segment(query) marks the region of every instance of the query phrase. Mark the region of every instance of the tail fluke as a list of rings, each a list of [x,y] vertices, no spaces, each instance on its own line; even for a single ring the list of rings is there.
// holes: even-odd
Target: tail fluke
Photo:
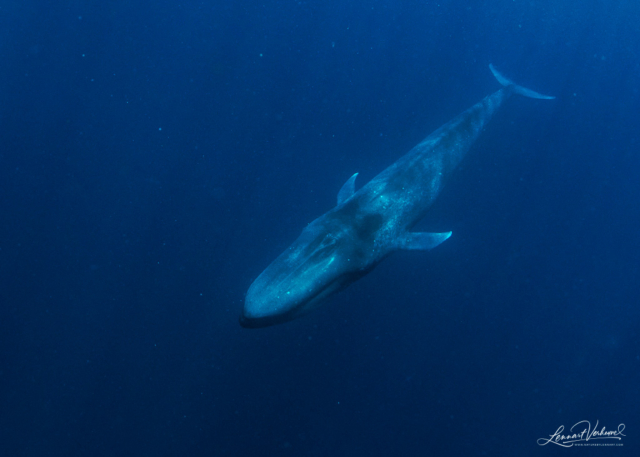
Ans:
[[[498,82],[504,86],[511,86],[514,92],[523,96],[538,99],[555,99],[555,97],[553,96],[544,95],[516,84],[498,72],[492,64],[490,64],[489,67]]]

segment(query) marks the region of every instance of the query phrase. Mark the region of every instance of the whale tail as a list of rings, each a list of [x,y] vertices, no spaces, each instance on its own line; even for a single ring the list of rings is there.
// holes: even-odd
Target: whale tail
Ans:
[[[555,99],[555,96],[544,95],[524,87],[518,85],[504,76],[496,70],[494,66],[490,63],[489,67],[495,77],[499,83],[506,87],[511,87],[513,91],[518,94],[522,95],[526,97],[538,99]]]

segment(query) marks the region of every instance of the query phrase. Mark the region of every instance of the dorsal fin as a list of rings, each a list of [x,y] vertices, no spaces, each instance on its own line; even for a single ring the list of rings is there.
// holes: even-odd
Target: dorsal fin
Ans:
[[[349,178],[341,188],[338,194],[337,199],[337,204],[339,205],[343,203],[351,197],[355,192],[355,180],[358,174],[359,173],[355,173]]]

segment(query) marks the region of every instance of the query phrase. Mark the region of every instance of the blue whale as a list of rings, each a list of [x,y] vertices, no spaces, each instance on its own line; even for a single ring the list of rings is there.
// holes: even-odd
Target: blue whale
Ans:
[[[430,250],[449,238],[452,233],[417,233],[409,230],[422,219],[440,192],[447,177],[460,162],[489,120],[506,99],[514,93],[537,99],[554,99],[515,84],[490,65],[490,69],[503,87],[442,126],[359,190],[355,191],[357,173],[350,177],[338,193],[337,206],[307,225],[294,243],[272,262],[254,281],[247,292],[240,320],[241,326],[250,328],[265,327],[298,318],[319,306],[328,296],[341,290],[368,273],[389,254],[399,249],[418,250]]]

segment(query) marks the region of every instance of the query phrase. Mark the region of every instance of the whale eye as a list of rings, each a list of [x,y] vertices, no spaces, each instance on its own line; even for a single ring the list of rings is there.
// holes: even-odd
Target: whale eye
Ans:
[[[314,261],[318,261],[327,256],[331,256],[335,250],[338,240],[333,234],[327,233],[319,236],[308,245],[305,253],[308,259]]]

